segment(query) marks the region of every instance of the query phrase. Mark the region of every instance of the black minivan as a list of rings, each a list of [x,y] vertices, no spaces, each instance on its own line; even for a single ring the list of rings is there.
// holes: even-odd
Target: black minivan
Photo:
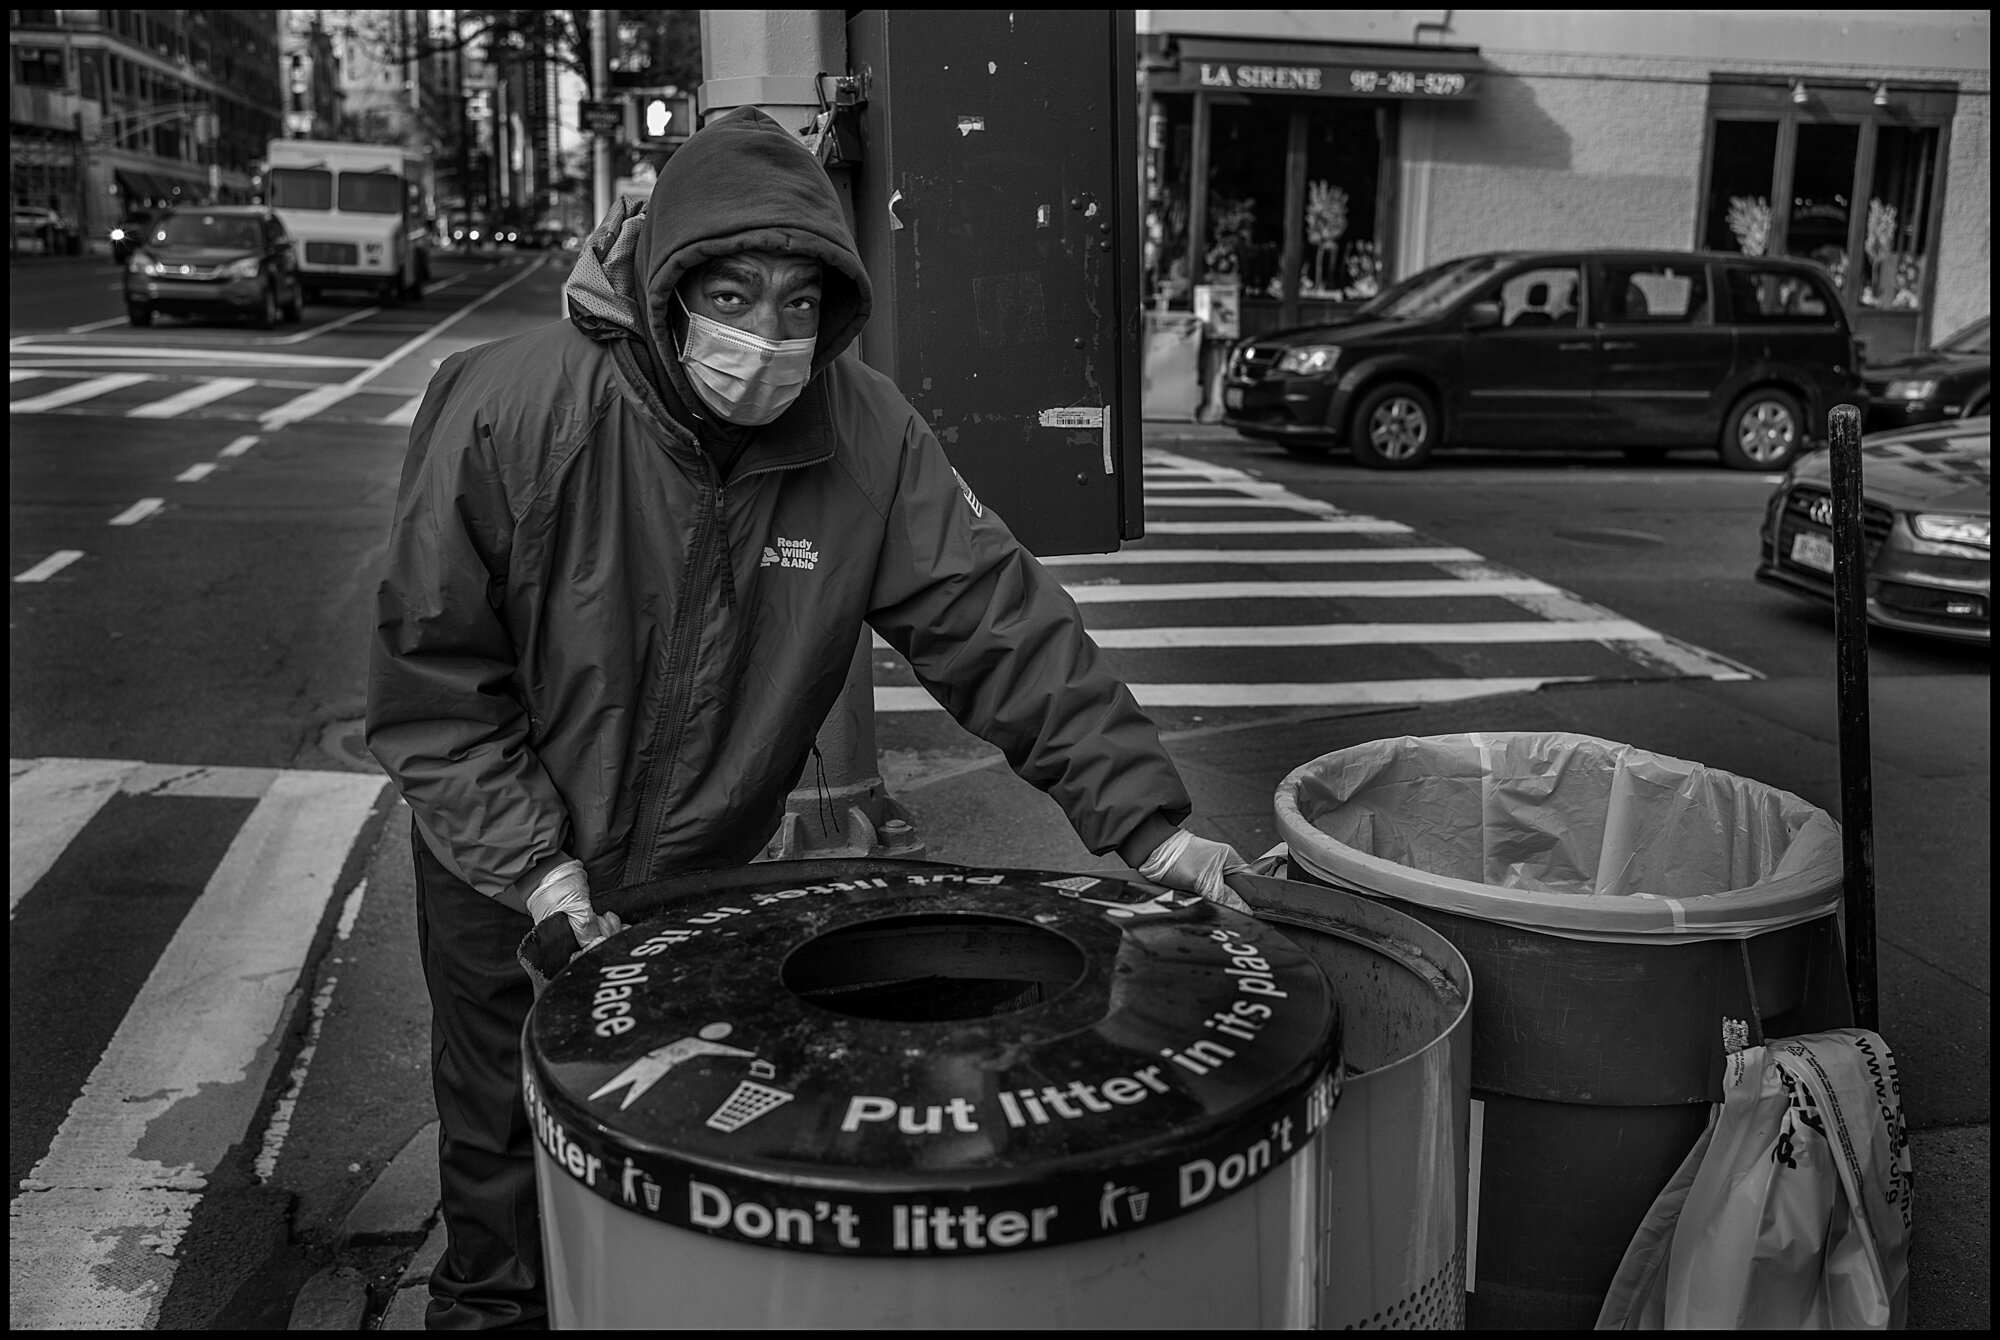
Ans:
[[[1866,407],[1859,350],[1830,277],[1810,262],[1714,253],[1647,251],[1484,252],[1433,266],[1375,297],[1340,322],[1265,334],[1239,342],[1226,365],[1222,421],[1246,436],[1313,450],[1346,444],[1359,463],[1381,469],[1419,469],[1442,444],[1572,448],[1618,447],[1640,454],[1678,447],[1710,447],[1732,468],[1775,472],[1823,437],[1827,411],[1840,402]]]

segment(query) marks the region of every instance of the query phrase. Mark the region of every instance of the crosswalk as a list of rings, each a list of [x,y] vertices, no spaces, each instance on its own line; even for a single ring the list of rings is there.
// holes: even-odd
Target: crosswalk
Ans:
[[[1528,691],[1550,684],[1598,679],[1672,678],[1747,679],[1755,672],[1465,549],[1435,541],[1401,522],[1355,514],[1239,469],[1151,447],[1144,458],[1148,537],[1118,553],[1044,558],[1064,582],[1097,642],[1144,707],[1198,712],[1409,705]],[[891,714],[942,710],[906,666],[877,638],[875,707]]]
[[[10,1324],[13,1328],[130,1329],[153,1327],[175,1276],[178,1249],[219,1161],[253,1131],[303,969],[336,895],[359,898],[349,859],[388,799],[380,774],[152,765],[130,760],[44,758],[10,761],[10,1011],[15,1017],[12,1084],[70,1097],[66,1113],[44,1125],[17,1105],[10,1149],[35,1157],[10,1202]],[[96,905],[129,913],[77,940],[60,932]],[[48,1015],[58,1042],[21,1029],[22,1014]],[[100,1017],[109,1036],[93,1035],[88,1018]]]
[[[155,421],[190,418],[254,422],[269,430],[309,420],[406,428],[413,423],[423,397],[407,390],[313,382],[280,377],[204,376],[164,372],[80,372],[20,365],[10,368],[10,415],[73,414]],[[350,364],[367,365],[365,360],[333,360],[344,368]]]

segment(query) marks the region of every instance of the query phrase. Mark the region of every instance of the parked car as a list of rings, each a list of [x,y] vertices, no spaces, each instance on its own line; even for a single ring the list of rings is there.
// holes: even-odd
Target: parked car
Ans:
[[[264,206],[213,206],[175,208],[152,225],[126,265],[124,288],[129,319],[134,326],[150,326],[156,313],[184,316],[209,315],[248,316],[262,330],[302,318],[304,301],[294,244],[274,210]]]
[[[1244,435],[1317,450],[1345,444],[1362,465],[1385,469],[1421,468],[1445,444],[1564,448],[1620,447],[1643,453],[1676,447],[1711,447],[1734,469],[1777,471],[1823,436],[1827,412],[1837,402],[1863,403],[1859,348],[1824,270],[1807,262],[1726,254],[1658,251],[1485,252],[1432,267],[1391,288],[1338,322],[1256,336],[1238,343],[1225,369],[1223,421]]]
[[[56,209],[17,206],[13,214],[14,224],[13,245],[14,251],[54,255],[78,255],[82,249],[81,231]]]
[[[1990,317],[1979,319],[1924,351],[1901,358],[1864,365],[1863,375],[1869,396],[1866,425],[1869,431],[1890,431],[1915,424],[1988,414],[1990,405]]]
[[[1863,524],[1867,570],[1867,615],[1872,624],[1970,642],[1991,643],[1990,417],[1980,417],[1863,439]],[[1816,452],[1797,461],[1770,499],[1763,522],[1757,580],[1826,604],[1833,600],[1833,509],[1828,452]]]
[[[109,238],[114,264],[123,267],[154,223],[156,216],[151,212],[136,212],[111,228]]]

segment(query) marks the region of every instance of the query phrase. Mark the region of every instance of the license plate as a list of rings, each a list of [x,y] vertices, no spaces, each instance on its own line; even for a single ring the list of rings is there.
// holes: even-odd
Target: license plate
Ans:
[[[1799,533],[1794,536],[1790,557],[1795,563],[1831,574],[1834,569],[1834,547],[1828,539],[1809,533]]]
[[[1244,401],[1244,390],[1240,387],[1227,387],[1224,391],[1224,407],[1230,409],[1242,409]]]

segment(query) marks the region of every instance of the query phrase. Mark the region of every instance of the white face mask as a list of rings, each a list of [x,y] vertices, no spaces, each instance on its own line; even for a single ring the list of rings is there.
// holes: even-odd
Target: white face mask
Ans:
[[[799,397],[810,377],[816,336],[776,342],[687,311],[688,329],[681,360],[695,390],[707,407],[724,420],[742,427],[770,424]]]

